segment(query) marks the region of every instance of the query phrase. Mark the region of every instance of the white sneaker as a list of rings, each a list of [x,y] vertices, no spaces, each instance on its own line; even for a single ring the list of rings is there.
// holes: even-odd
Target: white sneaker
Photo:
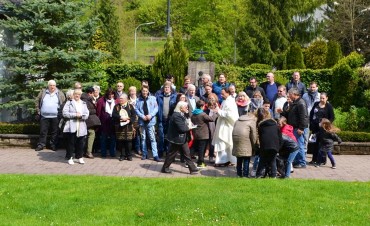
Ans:
[[[72,156],[68,161],[69,166],[70,165],[73,165],[74,163]]]
[[[252,170],[250,174],[251,177],[255,177],[256,175],[256,170]]]
[[[84,160],[82,159],[84,158],[79,158],[78,161],[80,164],[85,164]]]

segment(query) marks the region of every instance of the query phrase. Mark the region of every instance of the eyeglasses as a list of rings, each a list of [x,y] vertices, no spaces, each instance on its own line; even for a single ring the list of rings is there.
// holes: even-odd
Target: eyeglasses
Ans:
[[[278,90],[278,92],[283,92],[283,90]]]

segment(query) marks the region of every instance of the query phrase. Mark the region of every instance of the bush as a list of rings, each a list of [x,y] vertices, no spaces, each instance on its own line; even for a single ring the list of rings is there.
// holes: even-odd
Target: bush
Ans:
[[[130,86],[135,86],[138,90],[141,86],[141,81],[138,80],[132,77],[127,77],[129,78],[126,78],[120,81],[122,81],[124,85],[124,90],[128,95],[128,90]]]
[[[40,132],[40,128],[39,124],[20,124],[4,123],[0,123],[0,134],[39,134]]]
[[[340,131],[339,133],[338,131],[338,135],[342,140],[344,142],[370,142],[370,133],[362,132],[343,131]]]
[[[322,69],[325,67],[326,61],[327,49],[327,45],[325,41],[323,40],[316,40],[306,49],[304,55],[306,68],[315,69]]]
[[[370,132],[370,113],[368,109],[364,107],[360,108],[353,106],[352,105],[349,112],[342,112],[342,108],[338,108],[334,109],[335,117],[334,125],[344,131],[355,131]]]
[[[247,67],[253,69],[258,69],[271,70],[272,68],[271,66],[267,64],[266,64],[255,63],[251,64]]]
[[[327,44],[327,48],[326,63],[325,67],[327,68],[331,68],[332,67],[341,59],[342,55],[340,44],[338,42],[330,40]]]
[[[299,44],[295,42],[293,42],[290,47],[288,52],[286,56],[286,61],[287,69],[303,69],[305,68],[303,55],[302,50]]]
[[[354,103],[354,98],[359,98],[354,95],[358,90],[359,76],[359,72],[358,68],[361,67],[364,62],[363,56],[355,52],[342,59],[333,67],[333,83],[332,87],[333,91],[333,98],[331,98],[334,106],[339,107],[345,110],[349,110],[350,106]]]

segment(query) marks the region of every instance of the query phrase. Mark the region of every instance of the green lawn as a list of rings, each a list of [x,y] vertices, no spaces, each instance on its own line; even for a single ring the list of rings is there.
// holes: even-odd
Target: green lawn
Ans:
[[[154,39],[152,40],[151,41],[150,37],[143,38],[143,37],[137,39],[137,61],[141,63],[148,64],[150,63],[150,56],[155,56],[163,50],[166,40],[158,40]],[[134,46],[134,42],[133,41],[129,43],[128,43],[124,51],[123,52],[123,60],[126,62],[134,62],[135,50]]]
[[[232,178],[182,178],[176,179],[154,178],[132,178],[85,176],[44,176],[22,175],[0,175],[0,225],[369,225],[370,219],[370,183],[303,180],[246,179]]]

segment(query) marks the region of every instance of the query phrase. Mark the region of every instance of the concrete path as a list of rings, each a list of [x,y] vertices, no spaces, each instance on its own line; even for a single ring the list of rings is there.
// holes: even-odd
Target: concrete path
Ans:
[[[81,165],[76,162],[74,165],[68,165],[64,158],[65,154],[65,150],[59,150],[55,152],[50,150],[43,150],[37,153],[32,149],[9,148],[7,149],[0,149],[0,174],[54,174],[77,175],[91,175],[112,176],[135,177],[161,177],[165,178],[178,177],[236,177],[235,167],[219,167],[207,166],[207,169],[202,169],[198,175],[189,175],[188,169],[184,167],[184,163],[177,161],[171,165],[172,174],[167,174],[159,173],[163,164],[150,160],[141,160],[138,155],[134,157],[132,162],[126,161],[119,162],[117,158],[104,158],[96,157],[93,159],[84,158],[85,164]],[[370,159],[370,155],[335,155],[334,157],[337,163],[337,169],[330,169],[330,163],[326,166],[318,168],[308,165],[306,169],[295,169],[292,178],[311,179],[339,180],[344,181],[370,181],[370,171],[369,167]]]

